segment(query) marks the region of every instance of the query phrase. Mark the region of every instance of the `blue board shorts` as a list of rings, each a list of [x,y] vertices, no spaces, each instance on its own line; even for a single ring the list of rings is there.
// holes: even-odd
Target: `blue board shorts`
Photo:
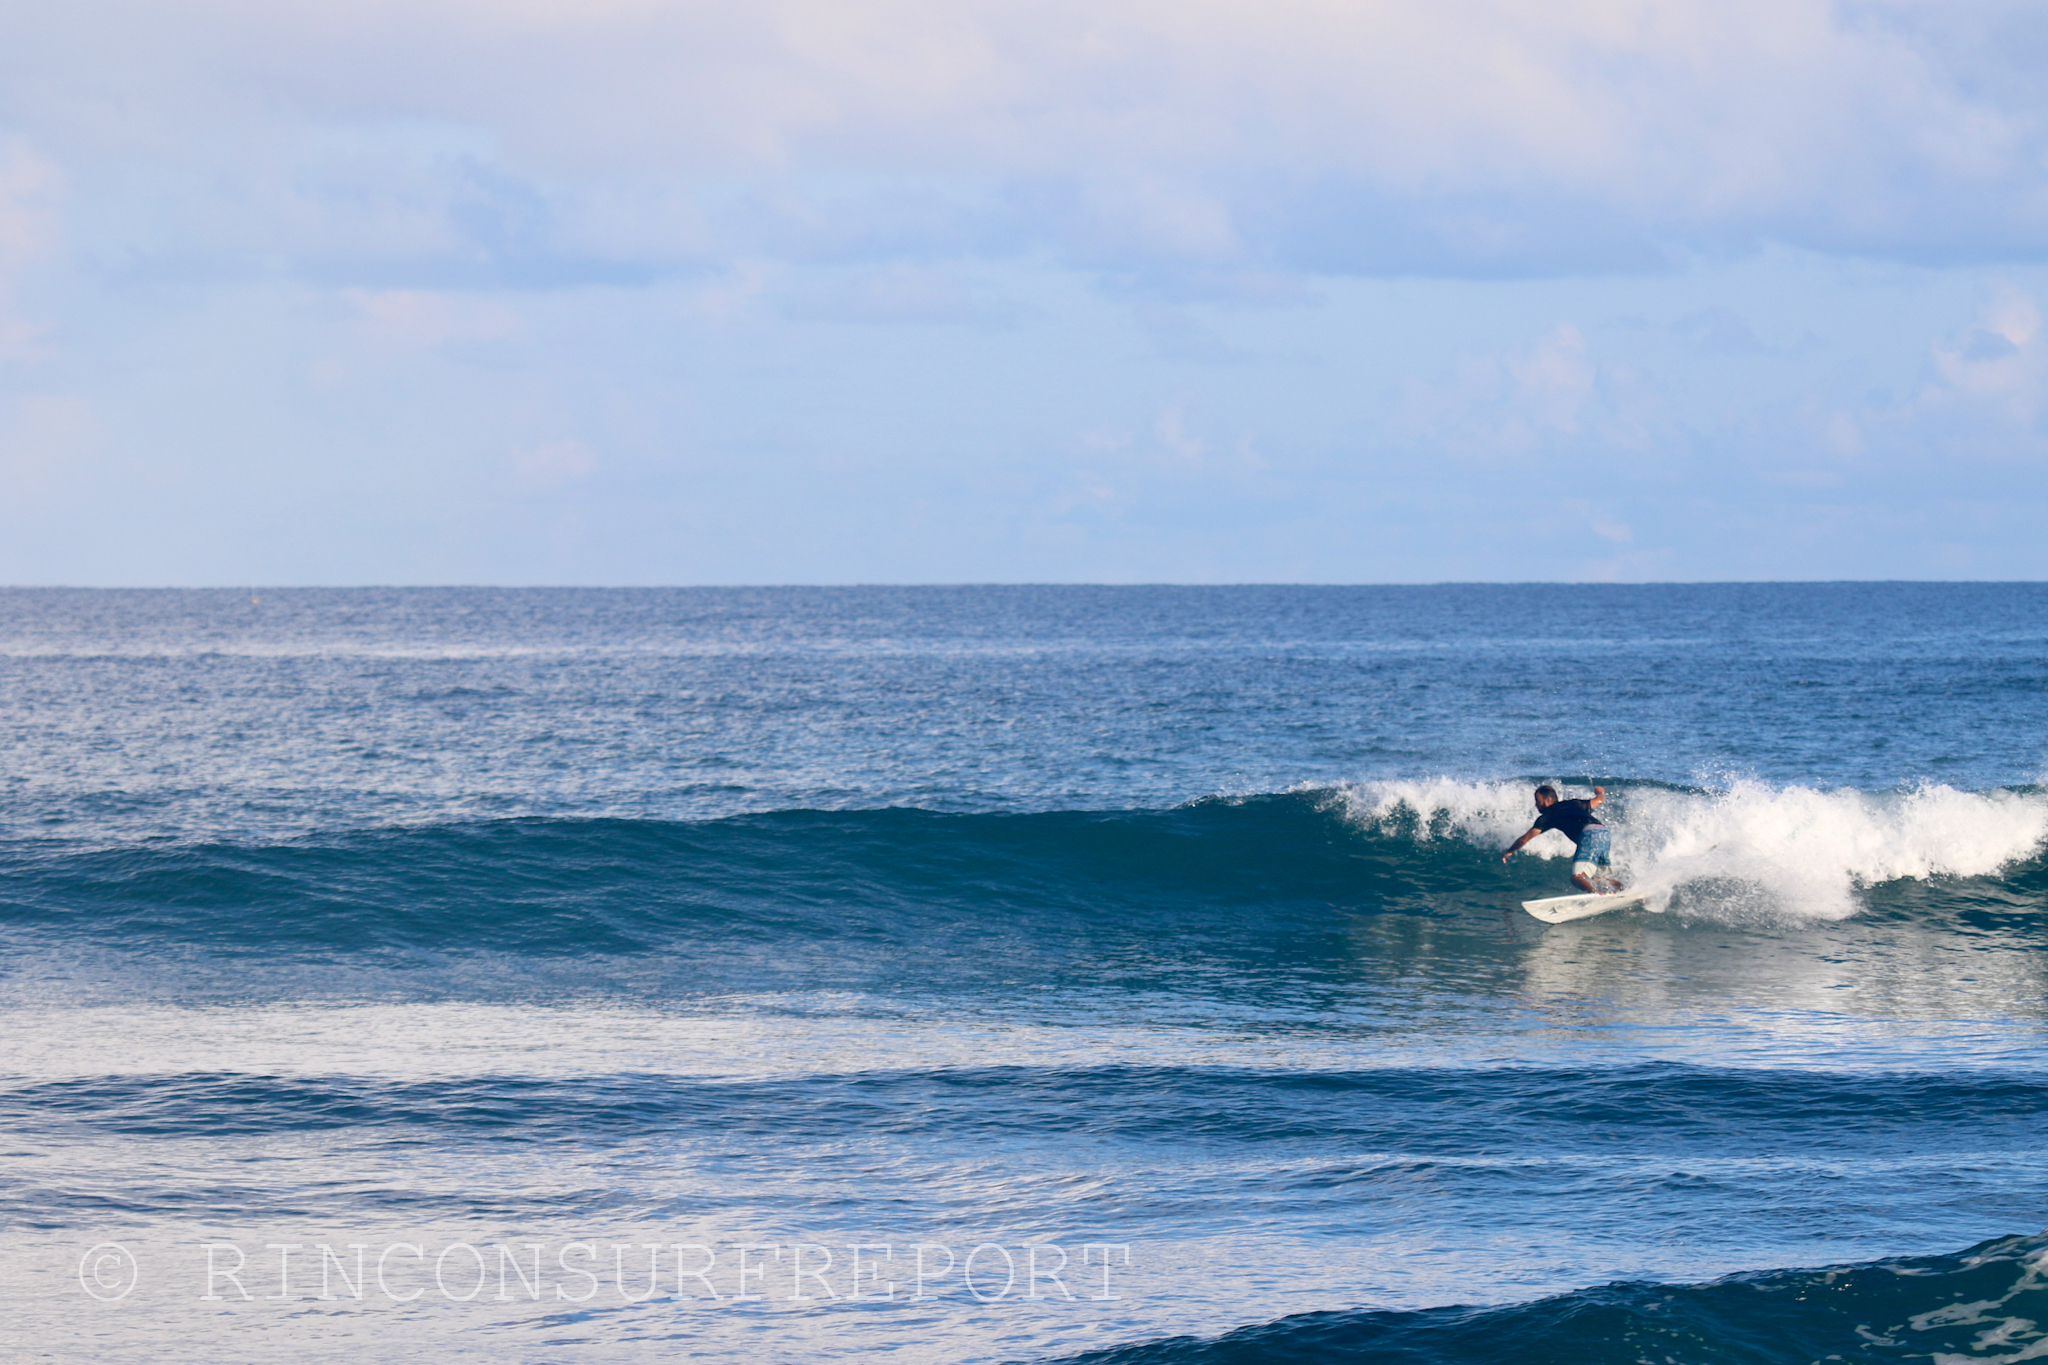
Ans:
[[[1572,866],[1573,875],[1591,876],[1611,867],[1611,831],[1606,827],[1590,825],[1581,832]]]

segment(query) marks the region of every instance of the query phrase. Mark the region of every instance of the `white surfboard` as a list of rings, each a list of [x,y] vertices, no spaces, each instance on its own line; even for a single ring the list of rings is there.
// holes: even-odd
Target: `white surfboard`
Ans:
[[[1646,898],[1642,895],[1624,892],[1611,894],[1581,894],[1522,902],[1524,910],[1547,923],[1561,923],[1625,908],[1647,905]]]

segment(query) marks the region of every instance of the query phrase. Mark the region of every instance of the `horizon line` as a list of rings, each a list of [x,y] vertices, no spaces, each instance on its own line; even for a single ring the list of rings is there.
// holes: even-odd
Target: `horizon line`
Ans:
[[[393,591],[507,591],[562,592],[957,590],[986,589],[1162,589],[1548,587],[1628,588],[1772,586],[2048,586],[2048,578],[2024,579],[1852,578],[1794,579],[1646,580],[1560,579],[1464,579],[1376,581],[1241,580],[1208,582],[995,580],[724,583],[403,583],[399,582],[190,584],[0,584],[0,592],[236,592]]]

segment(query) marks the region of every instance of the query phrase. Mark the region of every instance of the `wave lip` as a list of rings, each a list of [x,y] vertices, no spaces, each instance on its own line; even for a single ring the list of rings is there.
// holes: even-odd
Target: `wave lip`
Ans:
[[[1408,1312],[1370,1310],[1309,1314],[1241,1329],[1211,1340],[1176,1338],[1072,1356],[1068,1365],[1337,1365],[1595,1365],[1794,1365],[1827,1360],[1931,1362],[1935,1365],[2009,1365],[2048,1358],[2048,1234],[1993,1239],[1951,1255],[1889,1260],[1819,1270],[1782,1270],[1743,1274],[1693,1286],[1624,1282],[1503,1308],[1447,1307]]]

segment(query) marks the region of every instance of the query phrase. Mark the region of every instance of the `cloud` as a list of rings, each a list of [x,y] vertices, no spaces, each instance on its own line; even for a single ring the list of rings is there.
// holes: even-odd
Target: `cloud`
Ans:
[[[869,0],[766,0],[743,6],[683,0],[378,0],[320,7],[205,0],[169,7],[122,0],[16,8],[0,37],[0,121],[26,131],[77,178],[103,255],[133,265],[272,263],[354,286],[631,285],[745,256],[1042,255],[1094,268],[1241,266],[1366,274],[1517,275],[1661,268],[1674,253],[1737,251],[1759,241],[1918,260],[2040,259],[2048,239],[2046,31],[2019,1],[1838,3],[1823,0],[1303,0]]]
[[[2017,424],[2032,425],[2048,393],[2048,341],[2043,338],[2040,309],[2030,296],[2008,289],[1985,310],[1976,326],[1933,347],[1933,359],[1946,388],[1931,396],[1936,403],[1961,402],[1990,407]]]
[[[1111,426],[1079,433],[1069,453],[1070,467],[1054,473],[1042,494],[1042,504],[1056,519],[1111,519],[1135,524],[1215,527],[1267,520],[1297,512],[1298,488],[1276,475],[1251,432],[1220,440],[1176,403],[1157,410],[1142,430]]]
[[[519,314],[504,306],[467,297],[414,290],[351,290],[343,295],[358,312],[361,337],[365,343],[380,349],[432,348],[454,342],[499,340],[520,335],[525,326]]]
[[[1579,412],[1592,392],[1595,374],[1588,357],[1585,339],[1576,326],[1563,322],[1525,354],[1509,359],[1508,366],[1517,387],[1514,401],[1519,422],[1534,430],[1571,434],[1580,431]]]
[[[574,438],[514,451],[510,461],[510,469],[514,489],[525,494],[551,493],[587,479],[597,471],[599,463],[596,453],[583,441]]]
[[[339,5],[78,0],[0,13],[0,475],[43,510],[0,539],[0,576],[22,581],[525,580],[547,535],[574,581],[1519,576],[1535,564],[1621,577],[1947,572],[1915,545],[1983,543],[1982,572],[2039,575],[2047,451],[2048,16],[2009,0],[991,0],[351,0]]]
[[[53,200],[57,179],[54,166],[31,150],[24,138],[0,138],[0,283],[10,283],[15,274],[29,263],[46,257],[56,248],[58,236]]]
[[[55,205],[58,178],[53,165],[33,152],[22,138],[0,138],[0,365],[43,358],[43,325],[13,311],[26,273],[58,254],[60,234]]]
[[[1418,451],[1483,467],[1526,464],[1532,456],[1559,450],[1644,453],[1658,444],[1643,413],[1652,403],[1626,372],[1597,362],[1582,330],[1566,320],[1521,346],[1463,355],[1451,374],[1408,379],[1400,409],[1386,428]]]
[[[67,468],[96,454],[103,440],[99,422],[88,402],[74,395],[33,394],[0,398],[0,511],[19,514],[59,485]]]
[[[783,290],[777,306],[782,315],[795,320],[874,325],[962,325],[995,329],[1014,325],[1023,311],[1019,306],[951,272],[900,262],[857,267],[828,282]]]
[[[1822,488],[1881,479],[1925,480],[1932,473],[1965,489],[1989,487],[1998,470],[2048,469],[2048,422],[2048,342],[2035,294],[1996,278],[1979,281],[1980,306],[1954,309],[1937,335],[1919,332],[1920,373],[1917,384],[1875,389],[1832,411],[1809,405],[1802,422],[1811,430],[1807,448],[1820,458],[1814,470],[1780,472],[1778,483]]]

